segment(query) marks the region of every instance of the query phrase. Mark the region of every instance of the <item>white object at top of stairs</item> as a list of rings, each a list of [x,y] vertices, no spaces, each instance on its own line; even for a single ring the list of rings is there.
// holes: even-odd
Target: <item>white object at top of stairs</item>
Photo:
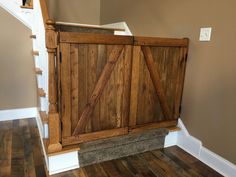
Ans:
[[[15,17],[20,21],[26,26],[31,29],[32,27],[32,9],[23,9],[20,7],[22,2],[21,0],[0,0],[0,6],[7,11],[12,15]]]

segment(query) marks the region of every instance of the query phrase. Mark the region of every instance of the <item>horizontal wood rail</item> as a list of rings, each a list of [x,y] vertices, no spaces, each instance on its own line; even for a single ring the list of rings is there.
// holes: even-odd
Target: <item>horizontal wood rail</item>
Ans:
[[[142,125],[138,125],[133,127],[130,127],[129,132],[135,133],[140,132],[147,130],[158,128],[165,128],[172,127],[177,125],[177,120],[171,120],[169,121],[164,121],[155,123],[151,123]]]
[[[174,132],[181,131],[181,128],[180,128],[176,126],[172,126],[174,127],[170,127],[166,128],[170,131],[168,132]]]
[[[128,134],[128,128],[119,128],[117,129],[107,130],[96,132],[89,133],[83,134],[78,135],[80,136],[76,136],[66,137],[62,139],[62,144],[65,145],[69,145],[78,144],[83,142],[87,142],[96,140],[106,138],[117,136]]]
[[[187,47],[189,42],[187,41],[190,41],[186,38],[182,39],[172,38],[165,38],[149,37],[134,37],[134,45],[148,46],[169,47]]]
[[[91,44],[101,44],[120,45],[129,45],[133,44],[133,37],[127,36],[118,36],[107,34],[89,34],[85,33],[69,32],[60,32],[60,42],[63,43],[72,43]]]
[[[121,31],[125,31],[125,29],[121,28],[117,28],[105,27],[98,25],[94,25],[80,24],[76,23],[62,22],[56,22],[54,23],[58,26],[68,26],[75,27],[84,28],[97,29],[106,30]]]
[[[185,38],[181,39],[173,38],[164,38],[146,37],[142,37],[122,36],[118,36],[107,34],[92,34],[73,32],[60,32],[60,42],[63,43],[71,43],[92,44],[100,44],[129,45],[145,46],[166,47],[187,47],[189,43],[189,39]]]

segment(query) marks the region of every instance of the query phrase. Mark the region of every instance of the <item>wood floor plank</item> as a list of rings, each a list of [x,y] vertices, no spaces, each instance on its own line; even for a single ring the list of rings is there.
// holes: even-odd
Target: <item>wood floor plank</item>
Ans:
[[[145,161],[140,160],[140,158],[136,156],[130,156],[125,159],[130,162],[131,165],[136,171],[137,169],[138,175],[145,177],[156,177],[154,173],[149,169],[147,163],[143,162]]]
[[[54,175],[51,177],[223,177],[221,175],[206,165],[183,150],[176,146],[167,148],[151,151],[136,155],[130,156],[115,160],[105,162],[88,166],[78,169]],[[5,121],[0,123],[0,177],[46,177],[47,173],[44,162],[41,144],[35,119],[22,119],[24,120]]]
[[[0,174],[3,176],[10,176],[11,174],[11,158],[12,140],[12,130],[11,132],[12,126],[12,121],[9,121],[5,122],[5,124],[2,122],[0,122],[0,143],[1,141],[0,148]]]

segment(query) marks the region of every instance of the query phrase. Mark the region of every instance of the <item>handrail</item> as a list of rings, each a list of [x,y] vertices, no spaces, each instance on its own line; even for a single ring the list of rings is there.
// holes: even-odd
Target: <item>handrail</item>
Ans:
[[[106,30],[121,31],[125,31],[125,29],[123,28],[116,28],[108,27],[104,27],[100,25],[96,25],[82,24],[78,23],[64,22],[58,22],[60,21],[54,23],[57,25],[62,26],[77,27],[82,28],[97,29]]]
[[[46,0],[39,0],[40,2],[41,9],[44,23],[45,30],[47,26],[47,21],[50,19],[49,16],[47,5]]]

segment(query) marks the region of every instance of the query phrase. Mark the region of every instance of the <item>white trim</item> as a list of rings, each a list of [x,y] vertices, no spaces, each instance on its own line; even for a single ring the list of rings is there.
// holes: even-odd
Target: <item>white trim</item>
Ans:
[[[39,131],[41,146],[43,151],[44,159],[46,164],[47,170],[48,168],[48,159],[44,144],[43,140],[45,135],[44,134],[44,129],[43,124],[40,117],[39,110],[37,110],[37,113],[36,120]]]
[[[102,25],[100,26],[103,27],[118,28],[125,29],[125,31],[115,31],[114,34],[117,35],[134,36],[133,35],[126,22],[117,22],[119,23],[115,23]]]
[[[32,10],[30,9],[23,9],[19,6],[21,6],[21,1],[17,0],[13,1],[15,0],[0,0],[0,6],[4,9],[9,13],[19,20],[21,22],[30,29],[31,29],[32,26],[31,25],[32,18],[31,14]]]
[[[173,131],[175,132],[170,132],[165,138],[164,148],[165,148],[176,145],[177,143],[178,135],[179,131]]]
[[[73,151],[68,153],[57,155],[48,157],[49,167],[48,165],[49,175],[51,175],[67,171],[75,169],[80,167],[79,163],[78,152],[79,151]]]
[[[11,120],[20,119],[33,118],[37,116],[37,108],[35,107],[31,107],[29,108],[24,108],[16,109],[4,110],[0,110],[0,121],[4,121]]]
[[[201,141],[194,137],[190,135],[186,128],[180,118],[177,126],[181,128],[181,131],[176,132],[172,132],[167,135],[165,141],[165,147],[168,147],[172,145],[176,145],[178,146],[198,159],[212,168],[216,171],[224,176],[229,177],[235,177],[236,171],[236,165],[235,165],[222,157],[211,151],[203,146]]]
[[[181,130],[178,135],[177,144],[180,147],[192,155],[196,157],[198,157],[200,153],[200,150],[202,146],[202,142],[189,134],[186,128],[181,120],[180,118],[177,126],[181,128]]]

